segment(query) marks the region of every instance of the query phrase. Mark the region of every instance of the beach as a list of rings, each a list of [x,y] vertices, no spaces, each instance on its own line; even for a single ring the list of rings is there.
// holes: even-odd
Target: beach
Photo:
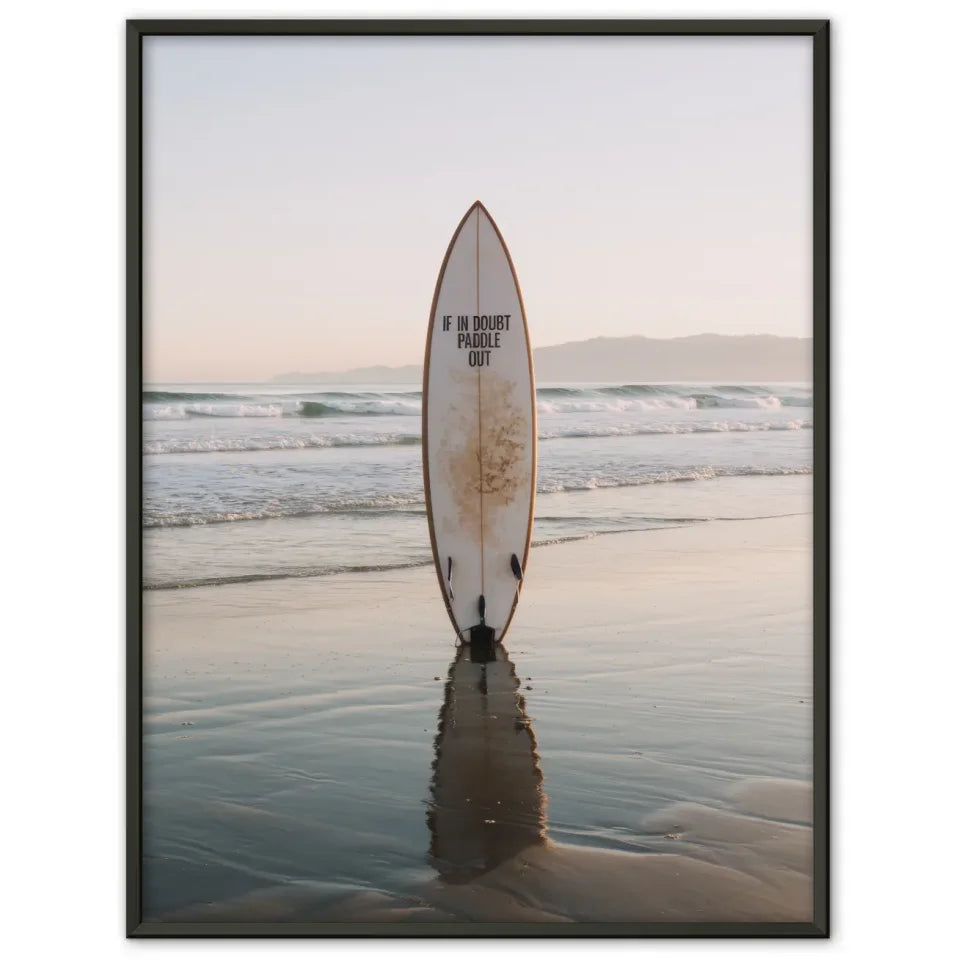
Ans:
[[[812,566],[809,476],[727,478],[753,507],[766,498],[766,517],[717,519],[554,542],[533,549],[519,606],[498,662],[482,669],[456,650],[432,564],[144,591],[144,919],[153,920],[447,921],[809,921],[812,917]]]

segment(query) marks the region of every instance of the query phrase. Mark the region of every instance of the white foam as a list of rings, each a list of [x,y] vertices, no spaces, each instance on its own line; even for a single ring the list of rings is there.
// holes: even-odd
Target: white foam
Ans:
[[[539,400],[537,404],[538,411],[542,413],[613,412],[623,412],[635,410],[653,411],[675,409],[696,410],[698,401],[693,397],[684,397],[668,396],[655,398],[621,397],[588,398]]]
[[[716,406],[769,409],[781,409],[782,403],[778,397],[772,396],[756,396],[752,397],[723,398]]]
[[[143,453],[149,455],[284,450],[341,447],[416,445],[421,441],[418,435],[376,434],[354,434],[336,435],[292,434],[263,436],[182,438],[147,440],[143,446]]]
[[[754,422],[714,420],[705,422],[689,421],[679,422],[603,425],[541,431],[538,436],[541,440],[564,438],[568,439],[673,434],[683,435],[690,434],[709,433],[787,431],[808,429],[812,428],[812,421],[807,418],[788,421],[760,421]]]
[[[780,476],[807,475],[813,472],[811,467],[755,467],[751,466],[733,467],[706,467],[666,470],[653,473],[628,476],[611,476],[595,475],[584,478],[548,481],[538,484],[538,493],[542,494],[575,491],[584,491],[600,489],[639,486],[654,484],[715,479],[721,477],[752,476]]]

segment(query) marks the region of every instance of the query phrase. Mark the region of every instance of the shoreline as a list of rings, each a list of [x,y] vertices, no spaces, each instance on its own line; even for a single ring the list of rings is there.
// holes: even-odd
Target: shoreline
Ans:
[[[433,566],[436,562],[431,558],[382,566],[372,565],[361,565],[334,570],[248,574],[205,579],[174,584],[147,584],[142,587],[142,591],[179,590],[188,590],[222,586],[259,583],[268,583],[274,581],[311,579],[343,575],[369,574]],[[657,530],[678,529],[700,523],[746,522],[760,520],[780,519],[786,517],[812,515],[803,511],[769,516],[697,519],[680,522],[666,521],[662,527],[637,530],[605,530],[541,541],[531,541],[531,550],[550,547],[608,536],[647,533]]]
[[[652,571],[662,581],[662,571],[675,565],[676,558],[707,551],[714,553],[725,547],[741,543],[743,538],[727,532],[746,524],[761,531],[773,524],[792,523],[803,540],[801,549],[812,550],[812,512],[790,512],[770,516],[748,517],[718,517],[685,524],[640,530],[604,531],[539,544],[533,561],[525,581],[516,619],[538,600],[542,592],[552,593],[558,581],[549,577],[560,572],[568,574],[576,562],[575,552],[579,552],[585,565],[596,564],[603,545],[612,540],[635,543],[636,548],[616,550],[617,560],[627,556],[636,561],[632,568],[638,571]],[[298,613],[303,611],[302,603],[313,586],[317,604],[324,592],[340,608],[336,593],[342,589],[347,600],[355,596],[357,583],[368,583],[372,595],[383,597],[396,587],[416,590],[416,601],[433,601],[442,616],[425,618],[446,625],[447,620],[436,584],[433,559],[406,565],[298,576],[286,574],[249,581],[244,580],[168,588],[143,587],[145,607],[168,607],[167,597],[191,597],[191,606],[208,596],[216,606],[234,599],[248,606],[250,588],[265,593],[273,590],[278,596],[262,598],[277,617],[275,601],[283,598],[293,602]],[[619,566],[610,582],[622,580],[623,569]],[[145,641],[148,612],[145,608]],[[217,585],[216,596],[209,588]],[[524,602],[533,593],[535,600]],[[422,596],[426,589],[432,596]],[[761,534],[761,542],[768,539]]]

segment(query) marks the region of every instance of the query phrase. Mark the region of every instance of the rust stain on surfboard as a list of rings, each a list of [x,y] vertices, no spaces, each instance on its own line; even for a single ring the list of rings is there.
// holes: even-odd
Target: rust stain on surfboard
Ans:
[[[450,424],[441,444],[441,456],[445,465],[458,514],[460,529],[479,539],[481,535],[481,491],[483,495],[483,515],[485,522],[495,507],[509,504],[529,481],[529,471],[524,468],[524,451],[529,431],[527,419],[515,398],[516,384],[491,370],[480,372],[481,381],[479,405],[476,386],[477,373],[457,373],[456,407],[451,412]]]

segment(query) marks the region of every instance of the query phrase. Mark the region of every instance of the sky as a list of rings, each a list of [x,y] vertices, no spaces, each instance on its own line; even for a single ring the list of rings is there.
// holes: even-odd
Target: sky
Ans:
[[[394,366],[422,361],[429,311],[440,265],[453,230],[473,200],[482,200],[500,228],[516,266],[534,347],[602,336],[684,336],[700,333],[812,335],[812,41],[806,37],[437,37],[151,37],[144,40],[144,369],[149,382],[262,380],[286,371],[335,371],[375,364]]]

